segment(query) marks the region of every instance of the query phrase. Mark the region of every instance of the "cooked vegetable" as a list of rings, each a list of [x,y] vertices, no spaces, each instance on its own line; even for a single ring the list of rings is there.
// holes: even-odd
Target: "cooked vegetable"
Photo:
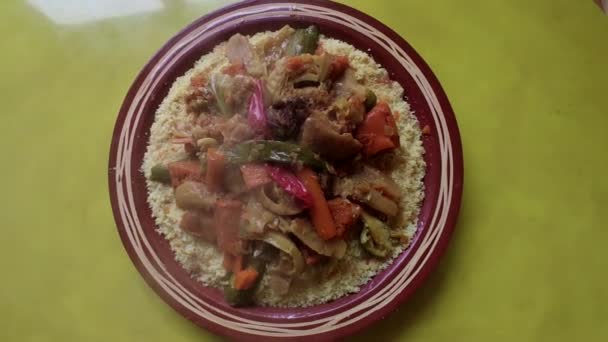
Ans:
[[[207,137],[199,139],[195,142],[200,152],[204,152],[208,150],[210,148],[214,148],[218,146],[219,145],[216,139],[210,137]]]
[[[290,139],[297,135],[298,132],[302,123],[311,113],[312,102],[310,99],[302,97],[293,97],[278,101],[272,105],[268,112],[268,124],[272,138],[284,140]]]
[[[265,65],[255,53],[247,38],[240,34],[234,34],[229,40],[226,45],[226,54],[229,60],[233,64],[241,64],[245,66],[247,72],[254,77],[260,77],[266,73]]]
[[[296,274],[302,271],[304,267],[304,260],[301,253],[295,244],[286,236],[280,233],[273,231],[268,231],[259,239],[273,246],[283,252],[290,257],[291,262],[293,267],[291,271]]]
[[[276,214],[266,209],[256,197],[250,197],[245,206],[239,233],[240,238],[249,240],[260,236],[267,228],[271,229],[280,223]]]
[[[318,82],[322,82],[326,81],[329,75],[332,60],[332,56],[328,53],[324,53],[319,56],[316,56],[315,60],[315,64],[317,64],[319,72],[318,73]]]
[[[208,242],[214,243],[216,239],[215,231],[213,223],[213,217],[212,213],[208,212],[200,211],[187,211],[183,215],[179,225],[185,231],[195,236],[199,237]]]
[[[291,164],[302,164],[320,170],[327,170],[332,168],[327,163],[318,157],[308,149],[296,144],[288,143],[279,141],[264,140],[260,141],[248,141],[236,146],[227,152],[226,156],[229,163],[236,164],[241,164],[264,161]]]
[[[285,92],[288,79],[287,66],[287,59],[283,58],[278,60],[275,66],[269,74],[266,80],[266,86],[271,104],[276,102],[281,99],[282,99],[284,91]]]
[[[362,170],[357,179],[368,183],[375,189],[379,191],[384,195],[394,200],[398,200],[401,196],[400,186],[392,179],[384,173],[377,169],[368,166],[364,166]]]
[[[363,145],[363,154],[366,156],[372,156],[380,152],[391,150],[399,146],[399,142],[398,129],[389,107],[385,102],[379,102],[367,115],[362,124],[357,128],[356,137]]]
[[[215,99],[217,110],[221,116],[229,117],[235,114],[245,114],[247,110],[249,98],[254,86],[253,78],[247,75],[231,72],[229,70],[222,72],[212,72],[210,80],[210,91]]]
[[[298,177],[302,182],[310,193],[313,199],[313,204],[309,211],[311,220],[319,236],[325,240],[329,240],[337,235],[337,231],[323,192],[319,183],[317,175],[310,168],[302,168],[297,174]]]
[[[230,110],[227,106],[224,93],[226,87],[224,83],[227,77],[219,73],[213,73],[211,77],[210,88],[211,88],[211,92],[215,98],[215,102],[221,114],[226,115],[230,114]]]
[[[231,146],[253,138],[254,138],[255,134],[249,125],[248,121],[244,116],[238,115],[233,115],[230,119],[216,125],[221,134],[223,138],[223,146]]]
[[[268,272],[267,276],[268,278],[267,282],[271,290],[275,293],[280,296],[284,296],[288,293],[291,282],[291,277],[290,277],[279,272]]]
[[[264,185],[272,181],[273,180],[269,177],[265,164],[248,163],[250,164],[244,164],[240,166],[240,170],[246,187],[249,190],[253,189],[259,186]]]
[[[264,207],[275,214],[287,216],[299,214],[304,208],[296,203],[294,197],[274,183],[269,183],[262,187],[258,191],[258,199]]]
[[[234,268],[235,258],[235,256],[228,252],[224,252],[223,255],[223,261],[222,265],[226,271],[232,272]]]
[[[254,131],[258,135],[263,137],[268,134],[267,117],[266,110],[264,104],[264,96],[263,85],[261,80],[256,80],[255,84],[254,91],[250,99],[248,113],[248,121],[250,126]]]
[[[379,191],[375,190],[370,190],[368,194],[367,198],[359,200],[366,204],[370,207],[388,216],[392,217],[397,215],[398,211],[398,207],[396,203],[390,199],[382,195]]]
[[[344,56],[333,56],[330,65],[328,74],[329,76],[328,78],[335,81],[341,77],[349,67],[348,57]]]
[[[247,191],[247,188],[242,176],[241,172],[239,168],[234,166],[232,167],[226,167],[225,170],[223,182],[223,188],[229,192],[233,194],[240,195]]]
[[[230,279],[229,285],[224,288],[224,298],[228,304],[234,307],[242,307],[251,305],[253,302],[253,296],[255,291],[255,286],[251,286],[248,290],[240,290],[235,287],[235,280],[236,276],[233,274]]]
[[[186,180],[191,180],[198,181],[202,180],[201,170],[200,165],[198,161],[192,161],[181,161],[173,162],[168,164],[168,168],[171,180],[171,183],[174,188],[178,187],[180,184]]]
[[[375,106],[377,102],[377,98],[375,93],[371,90],[369,89],[366,90],[365,103],[364,101],[366,111],[370,111]]]
[[[204,210],[212,209],[217,199],[217,196],[207,190],[206,186],[200,182],[190,181],[188,180],[179,185],[175,190],[174,194],[177,206],[182,209],[187,210],[206,209]]]
[[[352,157],[360,151],[362,146],[360,142],[354,138],[350,133],[345,133],[341,134],[332,128],[328,120],[319,116],[311,116],[303,123],[302,130],[301,144],[308,147],[313,151],[330,160],[343,160]]]
[[[242,206],[241,202],[237,200],[225,199],[221,199],[216,202],[214,212],[214,223],[217,239],[218,246],[220,250],[231,253],[233,255],[239,255],[242,251],[242,243],[239,237],[239,228],[241,216]]]
[[[312,73],[306,73],[294,79],[294,88],[315,87],[320,86],[319,75]]]
[[[337,258],[343,258],[346,252],[347,246],[345,241],[341,239],[332,239],[328,241],[321,239],[319,235],[308,221],[303,219],[294,219],[289,226],[289,231],[295,235],[302,243],[315,252],[321,255]]]
[[[365,249],[371,254],[377,257],[383,258],[387,256],[392,246],[390,240],[389,228],[381,221],[365,212],[362,212],[362,216],[364,224],[360,237],[360,242]]]
[[[164,200],[168,188],[147,183],[148,189],[162,199],[158,218],[164,220],[178,218],[180,231],[167,237],[175,248],[176,257],[188,270],[206,272],[212,284],[223,283],[226,301],[233,306],[280,303],[290,306],[310,298],[310,284],[327,280],[332,287],[345,271],[366,279],[384,265],[384,261],[374,262],[369,257],[389,258],[410,241],[403,227],[417,214],[414,207],[401,208],[400,186],[391,179],[391,173],[404,165],[407,149],[389,153],[399,147],[398,114],[376,96],[373,84],[391,85],[387,75],[375,80],[361,76],[386,73],[373,62],[350,47],[328,39],[319,44],[320,34],[316,26],[295,30],[287,25],[279,31],[248,36],[236,34],[222,44],[185,76],[187,83],[168,96],[184,109],[180,113],[164,107],[158,122],[163,133],[152,132],[150,149],[161,162],[145,172],[150,181],[173,185],[172,201]],[[400,101],[380,86],[383,101]],[[217,257],[222,256],[224,270],[217,271]],[[412,191],[411,201],[419,201],[419,191]],[[334,294],[321,294],[314,304]],[[418,180],[423,176],[416,172],[411,179]],[[413,143],[409,135],[404,141]],[[187,160],[168,163],[179,158]],[[337,296],[344,290],[339,286]]]
[[[317,48],[320,33],[318,27],[313,25],[305,29],[297,29],[291,38],[287,46],[286,51],[288,55],[298,55],[308,53],[313,54]]]
[[[154,165],[151,169],[150,180],[157,182],[159,182],[165,184],[170,184],[171,182],[171,177],[169,171],[169,170],[166,166],[161,164],[156,164],[158,165]]]
[[[210,148],[207,152],[207,167],[205,180],[208,188],[212,191],[217,192],[222,190],[223,186],[223,180],[225,168],[226,163],[224,155],[215,148]]]
[[[257,43],[255,47],[259,55],[263,56],[264,60],[269,67],[273,66],[276,61],[283,56],[285,52],[284,48],[288,41],[295,31],[294,29],[287,25],[284,25],[280,30],[276,32],[272,35],[264,37]]]
[[[299,179],[289,170],[283,167],[271,165],[267,165],[266,169],[270,178],[276,182],[279,186],[289,194],[301,201],[304,207],[310,207],[313,203],[313,199],[310,193]]]
[[[391,179],[379,171],[368,166],[364,166],[360,171],[349,177],[337,178],[333,185],[333,193],[338,196],[351,198],[368,206],[388,216],[395,216],[398,212],[398,206],[396,202],[400,197],[399,186]]]
[[[355,204],[344,198],[339,197],[328,201],[328,205],[333,218],[336,225],[337,232],[337,236],[341,237],[352,226],[357,222],[360,216],[361,212],[361,207]]]
[[[305,260],[306,265],[313,266],[319,263],[323,258],[324,257],[313,250],[304,245],[300,247],[300,248]]]
[[[234,288],[238,290],[247,290],[252,288],[255,284],[259,276],[259,273],[253,267],[249,267],[236,273],[235,272],[234,283]]]
[[[244,269],[244,264],[245,260],[244,255],[240,254],[239,254],[234,257],[234,261],[232,267],[232,271],[235,275],[236,274]]]
[[[431,131],[431,129],[429,125],[426,125],[422,128],[421,133],[424,135],[430,135]]]

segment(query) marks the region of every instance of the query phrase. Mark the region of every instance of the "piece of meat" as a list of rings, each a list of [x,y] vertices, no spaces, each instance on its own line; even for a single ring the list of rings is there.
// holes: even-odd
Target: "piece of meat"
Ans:
[[[294,137],[297,133],[304,120],[310,115],[313,104],[312,100],[306,97],[297,96],[278,101],[270,107],[267,113],[267,123],[273,138],[281,140],[285,140]]]
[[[359,152],[362,147],[361,143],[354,138],[350,133],[345,133],[341,134],[334,129],[328,119],[324,118],[320,115],[315,115],[306,119],[302,127],[301,144],[308,147],[313,151],[325,158],[332,160],[343,160],[353,156]]]

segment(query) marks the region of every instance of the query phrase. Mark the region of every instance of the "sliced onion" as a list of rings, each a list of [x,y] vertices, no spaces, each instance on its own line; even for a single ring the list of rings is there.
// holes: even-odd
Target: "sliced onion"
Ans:
[[[301,272],[304,268],[304,259],[301,253],[295,244],[288,237],[283,234],[273,231],[267,231],[259,239],[271,245],[285,253],[290,256],[294,267],[293,271],[297,274]]]
[[[385,214],[392,217],[398,214],[398,207],[396,203],[387,197],[383,196],[379,191],[374,190],[370,190],[368,194],[366,199],[361,201],[365,203],[372,208]]]
[[[277,186],[276,183],[270,183],[258,189],[257,195],[259,200],[265,208],[276,214],[287,216],[298,214],[303,211],[303,208],[296,204],[293,197]]]
[[[290,232],[294,234],[305,245],[319,254],[340,259],[343,258],[346,252],[347,246],[346,242],[341,239],[336,239],[327,241],[320,238],[310,223],[302,219],[295,219],[289,227]]]
[[[229,60],[232,64],[236,64],[240,63],[244,65],[248,73],[253,76],[258,77],[262,76],[266,73],[265,67],[253,50],[251,45],[246,37],[240,34],[234,34],[228,41],[226,47],[226,54]]]

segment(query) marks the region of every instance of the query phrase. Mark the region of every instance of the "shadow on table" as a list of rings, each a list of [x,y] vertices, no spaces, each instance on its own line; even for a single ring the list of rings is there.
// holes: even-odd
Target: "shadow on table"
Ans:
[[[463,200],[457,225],[447,248],[438,266],[408,300],[405,301],[398,309],[370,327],[348,340],[357,342],[370,341],[394,341],[400,339],[406,339],[408,330],[426,318],[431,317],[427,314],[432,311],[437,304],[436,300],[444,287],[449,285],[448,280],[453,278],[448,275],[452,272],[458,258],[459,251],[464,248],[462,235],[464,230],[469,226],[469,222],[471,217],[468,212],[468,206],[463,195]]]

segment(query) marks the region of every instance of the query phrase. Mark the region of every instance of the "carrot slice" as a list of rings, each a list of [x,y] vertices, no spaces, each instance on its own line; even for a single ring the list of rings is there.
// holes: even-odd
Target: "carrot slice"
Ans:
[[[207,168],[205,180],[208,188],[212,191],[217,192],[222,190],[224,171],[226,163],[224,155],[219,152],[216,148],[209,148],[207,152]]]
[[[232,266],[232,272],[236,274],[238,272],[243,270],[244,268],[244,257],[241,253],[234,258],[233,268]]]
[[[241,202],[237,200],[225,199],[221,199],[216,202],[214,212],[214,223],[217,240],[217,244],[220,250],[231,253],[233,255],[239,255],[242,251],[242,241],[238,238],[242,206]]]
[[[234,284],[234,288],[238,290],[246,290],[252,288],[255,283],[259,275],[258,271],[252,267],[248,267],[248,268],[235,273]]]
[[[231,254],[227,252],[224,252],[223,257],[223,266],[226,270],[231,271],[232,271],[234,267],[234,263],[235,257]]]
[[[257,187],[271,182],[271,179],[268,174],[266,170],[265,165],[259,164],[249,163],[251,164],[245,164],[240,167],[241,173],[245,184],[247,189],[250,190]]]
[[[172,186],[175,188],[182,184],[185,180],[189,180],[200,181],[202,178],[201,173],[201,169],[200,165],[198,161],[178,161],[167,164],[168,168]]]
[[[308,168],[302,168],[297,174],[298,178],[302,181],[308,191],[309,191],[313,198],[313,203],[309,211],[312,223],[320,237],[325,240],[329,240],[337,235],[337,230],[326,200],[315,172]]]

